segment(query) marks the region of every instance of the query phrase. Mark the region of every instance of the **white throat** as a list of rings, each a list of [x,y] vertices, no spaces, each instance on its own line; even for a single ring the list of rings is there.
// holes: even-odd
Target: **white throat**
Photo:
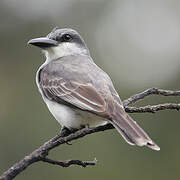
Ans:
[[[42,50],[45,52],[46,60],[46,62],[48,62],[54,59],[60,58],[66,56],[78,54],[85,55],[89,54],[89,53],[88,49],[81,47],[80,47],[74,43],[65,42],[63,43],[62,43],[57,46],[48,48],[46,50]]]

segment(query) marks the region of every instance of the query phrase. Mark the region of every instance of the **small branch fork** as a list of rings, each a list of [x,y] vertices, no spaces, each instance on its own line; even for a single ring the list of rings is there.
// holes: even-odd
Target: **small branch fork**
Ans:
[[[150,88],[140,93],[134,95],[127,99],[123,101],[123,105],[125,106],[129,106],[127,105],[133,104],[140,100],[141,100],[150,95],[155,95],[170,96],[180,96],[180,91],[164,90],[156,88]]]
[[[79,130],[66,136],[62,136],[62,134],[59,134],[54,137],[25,157],[6,171],[0,176],[0,180],[10,180],[14,178],[20,173],[26,169],[26,168],[32,164],[40,161],[55,165],[57,165],[63,167],[68,167],[72,165],[78,165],[83,167],[96,165],[97,161],[95,158],[93,161],[91,161],[71,160],[61,161],[54,160],[47,158],[49,152],[56,147],[69,142],[73,140],[81,138],[89,134],[90,134],[107,130],[115,128],[110,124],[105,124],[107,125],[90,128],[85,128],[81,130]],[[150,88],[143,92],[136,94],[125,100],[123,102],[126,112],[133,113],[146,113],[144,112],[153,113],[154,113],[161,110],[171,109],[169,110],[179,110],[180,108],[180,104],[171,103],[167,103],[155,105],[149,105],[142,107],[129,107],[128,105],[136,103],[136,102],[141,100],[150,95],[174,96],[180,96],[180,91],[162,90],[163,89],[154,88]]]

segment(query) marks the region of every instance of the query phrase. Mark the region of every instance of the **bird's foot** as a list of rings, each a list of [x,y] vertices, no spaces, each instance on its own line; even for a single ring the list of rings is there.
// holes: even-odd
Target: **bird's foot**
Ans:
[[[65,137],[71,134],[76,132],[77,131],[79,130],[74,128],[68,129],[67,127],[63,126],[60,131],[60,133],[59,133],[61,137]],[[73,145],[71,143],[67,142],[66,143],[66,144],[71,145]]]
[[[64,126],[62,126],[61,131],[60,129],[59,135],[63,137],[70,135],[72,132],[71,130]]]

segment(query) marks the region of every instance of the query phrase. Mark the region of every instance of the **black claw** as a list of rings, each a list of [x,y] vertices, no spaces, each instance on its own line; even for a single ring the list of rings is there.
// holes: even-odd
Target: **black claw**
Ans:
[[[68,145],[72,145],[72,143],[68,142],[65,143]]]
[[[67,127],[63,126],[60,131],[60,135],[63,137],[64,137],[76,132],[78,129],[73,129],[75,128],[68,129]]]
[[[64,126],[63,125],[60,131],[60,135],[63,137],[70,135],[72,133],[71,130]]]

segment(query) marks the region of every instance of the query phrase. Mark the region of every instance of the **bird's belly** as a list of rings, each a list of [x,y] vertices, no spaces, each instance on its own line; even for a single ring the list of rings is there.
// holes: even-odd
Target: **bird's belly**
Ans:
[[[107,123],[108,121],[108,120],[94,114],[89,112],[80,110],[78,109],[74,109],[65,105],[54,102],[47,99],[45,99],[45,101],[50,111],[55,118],[61,125],[62,126],[64,126],[68,128],[75,128],[79,129],[80,128],[83,126],[87,126],[94,127],[99,125],[103,125]]]

